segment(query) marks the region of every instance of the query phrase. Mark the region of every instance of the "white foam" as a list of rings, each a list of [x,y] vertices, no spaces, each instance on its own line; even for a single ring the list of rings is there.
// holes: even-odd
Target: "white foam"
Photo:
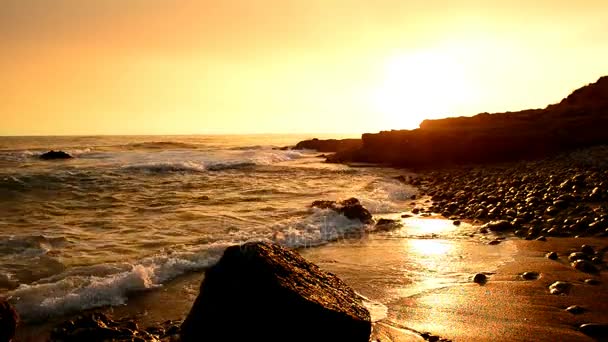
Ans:
[[[27,321],[41,321],[53,316],[63,315],[97,307],[125,304],[129,294],[138,291],[156,288],[182,274],[207,268],[219,260],[222,252],[231,243],[218,243],[206,247],[198,251],[174,253],[149,257],[131,265],[98,265],[72,270],[61,275],[57,275],[30,285],[23,285],[8,293],[8,298],[13,303],[23,319]],[[100,270],[103,275],[96,275]]]

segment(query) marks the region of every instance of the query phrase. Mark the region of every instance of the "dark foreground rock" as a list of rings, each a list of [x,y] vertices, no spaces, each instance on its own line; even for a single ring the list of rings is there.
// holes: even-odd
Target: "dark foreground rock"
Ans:
[[[540,158],[570,150],[603,144],[608,144],[608,110],[608,76],[600,78],[597,82],[578,89],[558,104],[551,105],[546,108],[493,114],[484,113],[469,117],[461,117],[436,120],[424,120],[419,129],[385,131],[374,134],[363,134],[361,146],[342,151],[328,158],[329,162],[357,162],[380,163],[410,167],[434,167],[444,165],[509,161],[527,158]]]
[[[42,154],[39,158],[43,160],[54,160],[69,159],[73,158],[71,155],[65,152],[61,151],[56,151],[52,150],[50,151]]]
[[[207,271],[198,296],[188,316],[182,326],[182,341],[328,341],[368,342],[371,332],[370,315],[355,292],[337,277],[308,262],[298,254],[274,244],[262,242],[253,242],[238,246],[229,247],[219,262]]]
[[[331,209],[345,216],[350,219],[357,219],[364,223],[368,224],[373,222],[373,218],[370,212],[365,208],[361,204],[358,199],[354,198],[350,198],[342,201],[332,201],[324,200],[314,201],[310,206],[323,209]]]
[[[179,336],[179,322],[168,321],[158,325],[144,329],[140,328],[135,321],[127,319],[116,321],[102,313],[97,312],[87,314],[80,316],[75,319],[66,321],[53,329],[50,336],[50,341],[62,341],[69,342],[88,341],[92,342],[111,341],[157,341],[161,340],[166,341],[170,341],[177,340]]]
[[[331,139],[323,140],[315,138],[314,139],[302,141],[297,144],[294,149],[298,150],[307,149],[315,150],[319,152],[338,152],[353,149],[360,148],[362,143],[361,139]]]
[[[4,299],[0,299],[0,342],[6,342],[10,341],[14,337],[19,320],[19,316],[13,307]]]

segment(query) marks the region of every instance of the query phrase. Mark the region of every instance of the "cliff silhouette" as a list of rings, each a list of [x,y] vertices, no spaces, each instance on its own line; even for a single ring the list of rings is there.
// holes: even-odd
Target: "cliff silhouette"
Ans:
[[[483,113],[470,117],[458,117],[423,121],[418,129],[410,130],[394,130],[363,134],[359,144],[351,142],[340,146],[349,145],[353,148],[331,151],[336,153],[328,157],[328,162],[364,162],[388,164],[396,166],[421,167],[451,164],[484,163],[526,159],[541,158],[570,150],[608,143],[608,76],[603,76],[596,82],[577,89],[559,103],[550,105],[545,108],[492,114]],[[316,145],[322,145],[324,140],[315,140]],[[309,141],[301,144],[311,148]]]

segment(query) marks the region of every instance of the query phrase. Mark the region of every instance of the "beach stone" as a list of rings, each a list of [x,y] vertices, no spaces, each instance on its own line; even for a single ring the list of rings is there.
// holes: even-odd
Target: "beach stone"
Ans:
[[[461,224],[461,221],[459,220],[454,220],[453,223],[453,225],[458,226],[462,225]]]
[[[557,260],[558,258],[558,254],[555,252],[549,252],[544,256],[547,258],[551,260]]]
[[[73,158],[71,155],[63,151],[57,151],[51,150],[51,151],[44,153],[38,157],[41,159],[44,160],[52,160],[69,159]]]
[[[487,244],[492,245],[497,245],[501,243],[502,241],[498,239],[496,239],[491,241]]]
[[[534,280],[538,279],[540,275],[539,274],[538,272],[525,272],[520,276],[525,280]]]
[[[219,262],[207,270],[198,295],[190,312],[181,327],[181,338],[183,342],[198,341],[259,341],[341,341],[368,342],[372,329],[369,311],[363,306],[361,298],[347,285],[335,275],[325,272],[293,251],[268,242],[251,242],[240,246],[234,246],[227,248]]]
[[[564,310],[572,314],[576,314],[575,315],[584,313],[587,310],[577,305],[573,305],[568,307]]]
[[[551,294],[557,295],[562,294],[567,294],[573,285],[569,283],[561,281],[557,281],[555,282],[549,286],[549,290]]]
[[[356,219],[362,222],[362,223],[369,224],[373,222],[371,213],[365,208],[361,204],[358,199],[354,198],[350,198],[342,201],[334,201],[322,200],[314,201],[310,206],[322,209],[331,209],[345,216],[350,219]]]
[[[546,237],[545,236],[541,236],[537,238],[536,237],[536,241],[547,241]]]
[[[487,277],[485,274],[479,273],[477,275],[476,273],[474,277],[473,278],[473,282],[477,283],[478,284],[485,284],[487,281]]]
[[[4,299],[0,299],[0,342],[7,342],[11,341],[15,334],[17,326],[19,322],[19,316],[11,304]]]
[[[592,263],[591,262],[587,260],[579,259],[570,264],[572,265],[571,266],[580,271],[587,273],[595,273],[599,272],[598,268]]]
[[[590,285],[599,285],[602,283],[599,280],[590,278],[591,279],[585,279],[585,284]]]
[[[608,324],[592,323],[588,323],[586,324],[582,324],[578,329],[584,334],[599,340],[605,340],[608,336]]]
[[[594,255],[595,253],[595,251],[593,247],[588,245],[582,245],[580,251],[581,252],[588,255]]]
[[[485,228],[490,231],[496,232],[500,232],[509,230],[513,228],[512,224],[508,221],[504,220],[500,220],[498,221],[492,221],[482,226],[482,228]]]
[[[571,262],[573,262],[577,260],[586,260],[588,259],[588,255],[584,253],[580,252],[573,252],[568,256],[568,260]]]

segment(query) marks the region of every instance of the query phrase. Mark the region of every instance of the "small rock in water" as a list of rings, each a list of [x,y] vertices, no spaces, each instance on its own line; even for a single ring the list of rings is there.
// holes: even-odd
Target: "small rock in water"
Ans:
[[[599,280],[590,278],[591,279],[587,279],[583,282],[585,282],[585,284],[590,285],[599,285],[602,283]]]
[[[520,276],[525,280],[534,280],[538,279],[540,275],[539,274],[538,272],[525,272]]]
[[[566,308],[565,311],[569,312],[569,313],[577,315],[577,314],[581,314],[587,310],[582,307],[577,305],[573,305]]]
[[[473,282],[480,284],[485,284],[487,281],[487,277],[485,274],[479,273],[473,277]]]
[[[580,251],[585,254],[589,255],[593,255],[595,254],[595,250],[591,246],[587,245],[582,245]]]
[[[50,160],[65,159],[69,159],[73,158],[72,156],[67,153],[63,151],[56,151],[52,150],[50,151],[42,154],[39,158],[43,160]]]
[[[513,228],[512,224],[508,221],[504,220],[501,220],[497,221],[493,221],[486,224],[482,226],[482,228],[486,228],[487,230],[496,232],[500,232],[512,229]]]
[[[410,218],[413,216],[409,214],[403,214],[402,213],[401,218]]]
[[[598,264],[602,264],[603,261],[602,260],[600,257],[593,257],[591,261],[594,263],[600,265]]]
[[[557,281],[555,282],[549,286],[549,290],[551,294],[557,295],[562,294],[567,294],[572,286],[570,283],[561,281]]]
[[[412,213],[416,215],[420,213],[420,209],[418,208],[414,208],[412,211]]]
[[[571,266],[580,271],[587,273],[595,273],[599,272],[598,268],[593,264],[587,260],[579,259],[570,264],[572,265]]]
[[[578,329],[584,334],[599,340],[605,340],[608,336],[608,324],[592,323],[588,323],[586,324],[582,324]]]
[[[461,221],[457,220],[454,220],[453,223],[453,225],[457,226],[461,225]]]
[[[546,237],[545,236],[541,236],[535,239],[538,241],[547,241]]]
[[[494,240],[489,242],[488,244],[491,245],[497,245],[501,243],[503,241],[496,239]]]
[[[557,260],[558,258],[558,254],[555,252],[549,252],[544,256],[547,258],[551,260]]]

